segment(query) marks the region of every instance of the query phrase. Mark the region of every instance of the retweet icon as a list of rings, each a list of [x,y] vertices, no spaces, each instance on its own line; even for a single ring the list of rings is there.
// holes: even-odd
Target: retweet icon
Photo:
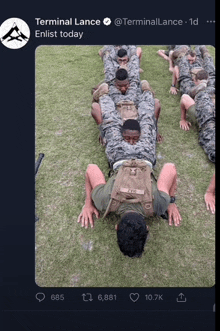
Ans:
[[[26,22],[21,19],[17,18],[10,18],[5,21],[4,21],[0,27],[0,39],[3,45],[11,49],[17,49],[21,48],[26,45],[29,40],[30,36],[30,30]]]

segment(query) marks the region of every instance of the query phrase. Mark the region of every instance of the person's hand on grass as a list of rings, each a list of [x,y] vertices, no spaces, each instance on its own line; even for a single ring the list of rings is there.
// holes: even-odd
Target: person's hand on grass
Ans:
[[[174,94],[172,95],[177,95],[177,94],[179,90],[175,87],[171,87],[169,93]]]
[[[190,129],[191,123],[185,120],[181,120],[180,123],[180,128],[183,130],[188,131]]]
[[[174,223],[175,226],[180,226],[180,223],[182,219],[177,207],[175,203],[170,203],[172,204],[169,204],[167,211],[168,211],[169,219],[169,224],[171,227]]]
[[[215,195],[212,193],[206,193],[205,196],[204,196],[207,209],[208,210],[210,210],[212,214],[215,214]]]
[[[161,134],[157,133],[157,138],[156,138],[158,143],[162,143],[164,140],[163,136]]]
[[[80,214],[77,221],[79,224],[80,222],[82,227],[88,228],[89,224],[93,229],[94,225],[93,214],[95,214],[98,219],[99,217],[99,213],[97,209],[92,205],[90,206],[86,206],[84,205]]]

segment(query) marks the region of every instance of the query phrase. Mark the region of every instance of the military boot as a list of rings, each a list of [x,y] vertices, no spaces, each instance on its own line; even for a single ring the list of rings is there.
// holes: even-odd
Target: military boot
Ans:
[[[98,89],[94,91],[93,96],[94,100],[97,102],[98,102],[100,97],[104,95],[107,95],[109,91],[109,88],[107,83],[102,83],[98,88]]]
[[[142,80],[141,83],[141,87],[142,91],[149,91],[147,90],[151,91],[152,91],[152,90],[148,81],[146,80]]]

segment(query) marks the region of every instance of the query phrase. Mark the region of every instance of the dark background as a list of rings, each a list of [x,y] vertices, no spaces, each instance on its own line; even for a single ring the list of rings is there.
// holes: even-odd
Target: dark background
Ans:
[[[215,46],[215,24],[206,22],[215,20],[215,2],[211,0],[207,2],[187,1],[181,2],[166,2],[156,1],[137,3],[88,3],[67,5],[60,3],[57,9],[54,3],[40,7],[39,3],[29,3],[28,8],[20,3],[6,3],[0,14],[0,25],[10,17],[22,18],[29,26],[31,33],[30,39],[26,46],[17,50],[8,49],[0,43],[1,75],[1,140],[2,144],[1,171],[2,187],[1,204],[1,276],[2,318],[0,323],[5,325],[3,330],[63,330],[128,330],[133,329],[146,330],[214,330],[214,320],[213,305],[215,301],[215,288],[207,289],[179,289],[86,289],[82,288],[60,289],[41,289],[34,282],[35,266],[34,246],[35,234],[34,196],[35,142],[35,50],[40,45],[75,45],[134,44],[139,45],[202,44]],[[185,21],[198,18],[199,25],[185,24],[181,26],[126,26],[117,27],[112,24],[107,26],[37,26],[35,18],[46,19],[68,18],[87,19],[101,19],[109,16],[113,22],[116,17],[135,19],[181,19]],[[74,38],[34,38],[34,30],[85,31],[81,40]],[[91,302],[83,302],[82,293],[92,293],[94,299],[100,293],[117,294],[117,303],[101,302],[96,299]],[[164,301],[147,303],[144,296],[149,293],[163,293]],[[51,294],[65,294],[65,301],[51,301]],[[34,298],[37,292],[45,292],[46,300],[39,302]],[[187,297],[187,303],[177,303],[176,299],[181,292]],[[128,297],[131,292],[140,294],[140,299],[134,303]]]

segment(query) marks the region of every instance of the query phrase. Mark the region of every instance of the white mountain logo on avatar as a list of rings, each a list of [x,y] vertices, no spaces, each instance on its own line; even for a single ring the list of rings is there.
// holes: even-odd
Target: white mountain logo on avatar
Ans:
[[[30,36],[30,31],[29,27],[26,22],[21,19],[17,18],[13,17],[15,18],[10,18],[3,22],[1,26],[0,27],[0,40],[5,47],[12,49],[18,49],[26,45],[29,40]]]
[[[29,38],[23,34],[17,26],[17,25],[14,21],[13,27],[0,39],[5,40],[8,38],[10,38],[6,41],[10,42],[11,40],[15,40],[15,39],[21,42],[21,41],[26,40],[30,39]]]

